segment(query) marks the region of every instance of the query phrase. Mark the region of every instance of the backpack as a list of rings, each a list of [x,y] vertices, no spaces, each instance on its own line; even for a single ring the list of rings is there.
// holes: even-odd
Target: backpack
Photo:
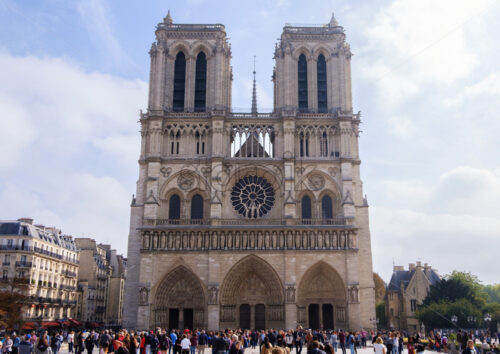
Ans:
[[[43,337],[41,337],[41,339],[40,337],[37,345],[37,349],[42,352],[45,352],[47,350],[48,346],[44,344]]]

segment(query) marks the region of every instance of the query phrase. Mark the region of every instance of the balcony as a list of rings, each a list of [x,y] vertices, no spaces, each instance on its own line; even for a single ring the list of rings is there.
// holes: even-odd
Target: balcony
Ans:
[[[77,276],[78,275],[74,272],[67,270],[63,270],[62,272],[61,270],[61,275],[68,277],[69,277],[73,278]]]
[[[23,246],[25,247],[18,245],[0,245],[0,250],[11,251],[17,251],[21,250],[22,251],[33,252],[33,247]]]
[[[31,268],[33,264],[32,263],[32,262],[15,261],[17,262],[15,264],[16,268]]]
[[[59,289],[64,290],[72,291],[76,290],[76,286],[66,285],[60,285]]]
[[[11,262],[10,261],[8,262],[4,262],[3,261],[2,266],[10,266]]]
[[[101,313],[106,311],[106,307],[104,306],[97,306],[96,309],[96,313]]]
[[[25,277],[15,277],[14,280],[15,283],[20,284],[29,284],[29,278]]]

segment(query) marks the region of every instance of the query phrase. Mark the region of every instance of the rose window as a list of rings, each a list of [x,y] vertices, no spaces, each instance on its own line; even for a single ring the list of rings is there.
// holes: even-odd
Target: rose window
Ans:
[[[248,218],[254,218],[261,217],[268,213],[274,205],[275,197],[274,191],[272,186],[265,178],[256,176],[245,176],[238,181],[234,186],[231,193],[231,201],[233,206],[238,213]]]

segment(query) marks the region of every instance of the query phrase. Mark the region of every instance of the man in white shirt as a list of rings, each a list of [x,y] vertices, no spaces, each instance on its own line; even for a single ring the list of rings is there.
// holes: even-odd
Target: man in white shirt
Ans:
[[[183,335],[181,342],[181,353],[184,354],[189,354],[190,348],[190,340],[185,336],[187,335]]]

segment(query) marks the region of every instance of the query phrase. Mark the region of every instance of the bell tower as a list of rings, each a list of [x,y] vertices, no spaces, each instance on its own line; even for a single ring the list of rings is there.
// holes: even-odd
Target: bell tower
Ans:
[[[225,26],[218,24],[205,25],[199,24],[175,24],[169,12],[163,21],[156,26],[156,41],[152,44],[150,52],[151,61],[149,102],[148,107],[151,112],[161,111],[170,112],[204,112],[216,108],[231,108],[231,79],[232,74],[230,64],[231,50],[226,38]]]
[[[351,55],[350,47],[345,40],[345,34],[332,13],[331,21],[327,25],[311,26],[297,26],[290,24],[286,24],[279,42],[276,46],[275,53],[276,68],[273,80],[275,88],[275,110],[290,109],[297,109],[302,112],[316,112],[325,113],[339,110],[348,111],[352,109],[351,79],[350,64]]]

